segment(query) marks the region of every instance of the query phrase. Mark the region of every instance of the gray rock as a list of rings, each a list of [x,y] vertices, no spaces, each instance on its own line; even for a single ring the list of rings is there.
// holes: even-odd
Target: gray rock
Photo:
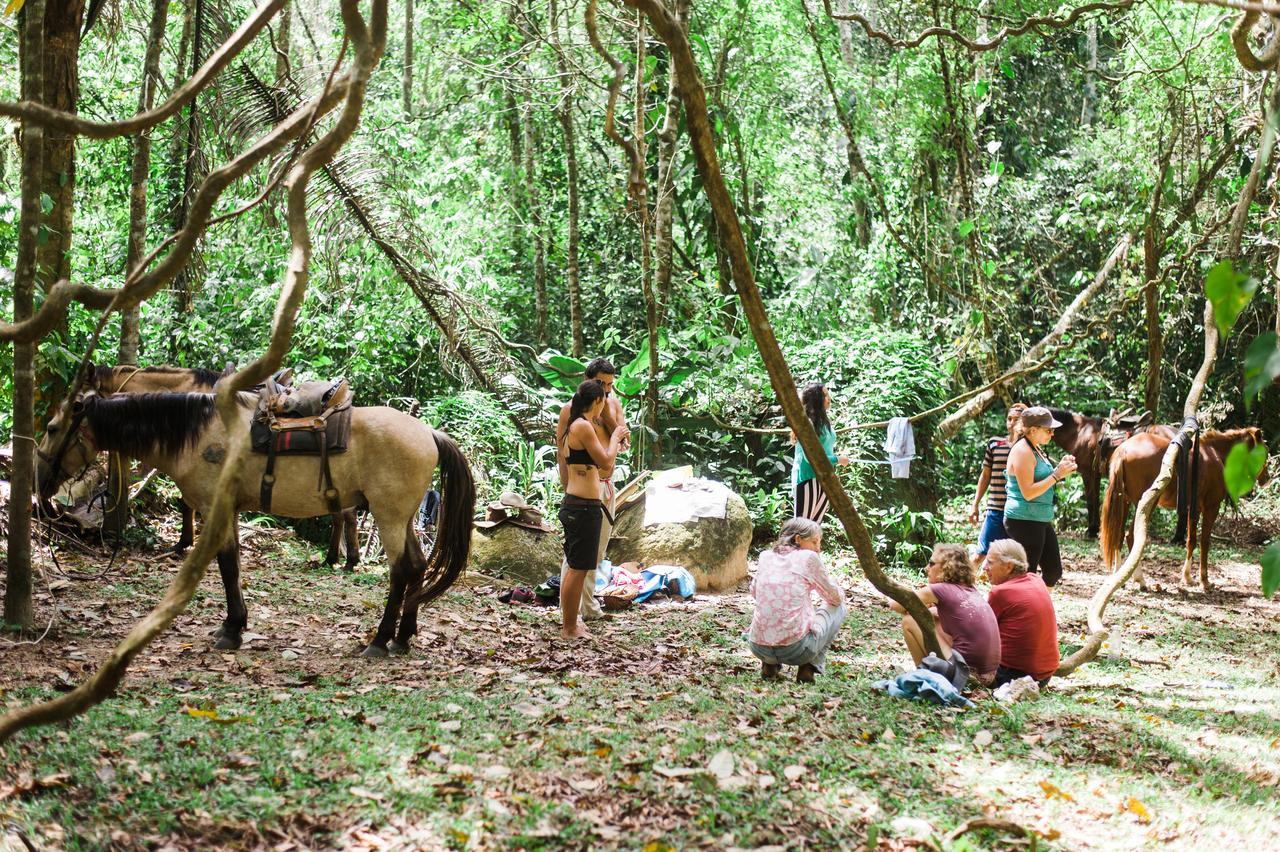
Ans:
[[[511,581],[514,584],[533,586],[543,582],[553,575],[558,576],[563,555],[563,538],[557,533],[540,533],[508,523],[486,531],[478,529],[473,530],[470,568],[486,575]]]
[[[615,564],[630,561],[641,561],[651,565],[666,564],[684,567],[694,576],[699,592],[732,589],[748,574],[747,558],[753,527],[745,502],[738,495],[730,493],[724,519],[701,518],[685,523],[644,526],[644,498],[627,507],[619,514],[608,551],[608,557]]]

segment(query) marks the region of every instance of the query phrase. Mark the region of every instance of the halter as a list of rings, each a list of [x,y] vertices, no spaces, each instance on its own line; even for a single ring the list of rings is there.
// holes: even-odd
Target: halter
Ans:
[[[53,454],[45,453],[38,445],[35,450],[38,458],[48,464],[52,471],[60,471],[62,461],[71,446],[77,443],[83,443],[89,452],[90,457],[97,455],[98,449],[95,442],[81,429],[86,413],[86,408],[82,405],[79,410],[73,412],[65,434],[59,442]]]

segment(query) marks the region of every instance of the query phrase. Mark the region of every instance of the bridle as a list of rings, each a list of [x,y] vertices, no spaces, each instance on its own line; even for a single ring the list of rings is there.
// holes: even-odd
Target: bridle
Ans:
[[[36,454],[39,459],[47,464],[52,472],[61,471],[61,464],[70,448],[77,444],[82,444],[88,458],[92,459],[98,452],[97,446],[82,427],[87,410],[86,405],[72,405],[72,415],[65,433],[58,443],[53,453],[47,453],[37,445]],[[41,498],[48,496],[42,493]]]

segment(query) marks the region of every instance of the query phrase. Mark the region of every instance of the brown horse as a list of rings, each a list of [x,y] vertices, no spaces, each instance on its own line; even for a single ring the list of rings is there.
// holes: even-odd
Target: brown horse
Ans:
[[[1146,428],[1150,416],[1135,418],[1118,415],[1114,409],[1107,418],[1081,414],[1064,409],[1050,408],[1051,415],[1063,425],[1054,430],[1053,442],[1075,457],[1084,489],[1088,517],[1086,537],[1097,539],[1101,523],[1100,506],[1101,480],[1115,447],[1135,432]]]
[[[87,365],[84,377],[84,387],[104,396],[119,393],[137,394],[163,392],[210,392],[221,378],[229,373],[197,368],[182,368],[163,366],[140,368],[128,365],[107,366]],[[344,568],[353,572],[360,560],[355,509],[332,516],[333,524],[325,563],[331,567],[338,562],[341,546],[345,544],[346,558]],[[194,542],[194,510],[183,501],[181,507],[182,526],[179,539],[174,549],[177,554],[182,554]]]
[[[418,605],[443,593],[464,570],[469,554],[475,486],[468,464],[453,439],[410,415],[386,407],[354,407],[348,450],[329,457],[333,483],[345,508],[368,505],[390,564],[390,593],[375,636],[363,654],[369,658],[404,652],[417,629]],[[68,477],[78,475],[101,450],[117,452],[160,470],[177,483],[186,502],[202,514],[211,506],[229,439],[209,393],[165,393],[104,397],[89,392],[63,404],[51,422],[38,450],[37,474],[41,496],[49,495]],[[317,458],[283,455],[276,459],[273,513],[288,517],[313,517],[329,513],[317,483]],[[236,536],[217,558],[227,600],[227,615],[216,641],[216,648],[239,648],[248,614],[240,589],[238,540]],[[413,518],[438,466],[440,470],[442,499],[437,543],[428,560],[413,532]],[[252,453],[246,460],[237,503],[240,512],[259,509],[260,485],[267,457]],[[257,396],[241,394],[237,430],[248,431]]]
[[[1199,521],[1200,581],[1206,591],[1211,588],[1208,576],[1209,552],[1212,531],[1227,493],[1224,475],[1224,462],[1232,446],[1241,442],[1250,449],[1263,444],[1262,430],[1256,427],[1221,431],[1208,430],[1200,434],[1197,451],[1192,458],[1190,480],[1196,496],[1188,502],[1186,557],[1183,568],[1183,585],[1192,585],[1192,562],[1197,541],[1197,521]],[[1110,465],[1110,477],[1102,508],[1101,556],[1108,571],[1113,570],[1119,559],[1121,537],[1125,534],[1129,506],[1135,504],[1156,479],[1166,450],[1177,431],[1163,425],[1135,435],[1115,449]],[[1159,497],[1158,507],[1168,509],[1176,509],[1179,471],[1175,466],[1174,475]],[[1257,481],[1260,486],[1268,484],[1269,475],[1265,465]],[[1140,587],[1146,589],[1145,580],[1139,567],[1137,574]],[[1132,528],[1128,534],[1128,544],[1132,546]]]

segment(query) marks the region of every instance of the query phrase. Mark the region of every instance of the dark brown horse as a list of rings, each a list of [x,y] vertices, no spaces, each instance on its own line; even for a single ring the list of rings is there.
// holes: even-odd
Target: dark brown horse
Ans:
[[[390,565],[390,587],[384,614],[364,656],[376,657],[405,652],[417,628],[418,606],[444,592],[464,570],[469,554],[475,487],[468,463],[452,438],[409,415],[386,407],[354,407],[348,450],[330,457],[332,480],[344,508],[368,505]],[[103,397],[90,392],[63,404],[51,422],[39,447],[37,471],[40,494],[47,498],[66,478],[78,475],[101,450],[118,452],[156,468],[176,482],[186,502],[203,513],[212,503],[230,438],[216,412],[213,394],[165,393]],[[317,487],[317,458],[286,455],[276,460],[273,512],[285,517],[312,517],[328,514],[326,499]],[[239,538],[235,536],[217,557],[227,599],[227,614],[215,646],[238,649],[249,616],[240,589]],[[429,558],[424,555],[413,530],[414,516],[439,467],[442,498],[437,542]],[[244,461],[244,474],[237,497],[238,511],[258,510],[266,456],[253,454]],[[242,393],[235,430],[248,431],[257,396]]]
[[[103,396],[120,393],[138,394],[164,392],[211,392],[218,380],[228,373],[196,368],[182,368],[163,366],[140,368],[128,365],[106,366],[88,365],[84,378],[84,387]],[[345,543],[345,569],[352,572],[360,561],[355,509],[334,516],[329,546],[325,559],[326,565],[333,566],[338,562],[341,546]],[[174,549],[180,555],[194,542],[194,511],[183,501],[181,507],[182,526],[179,539]]]
[[[1119,415],[1113,410],[1107,418],[1085,415],[1062,409],[1052,408],[1051,413],[1062,425],[1054,431],[1053,442],[1075,457],[1084,488],[1088,519],[1086,534],[1087,538],[1097,538],[1100,526],[1100,504],[1101,480],[1116,446],[1135,432],[1146,427],[1150,417],[1137,419]]]
[[[1257,427],[1220,431],[1208,430],[1200,434],[1198,452],[1192,454],[1189,479],[1195,492],[1188,504],[1186,557],[1183,568],[1183,585],[1192,585],[1191,567],[1198,538],[1200,552],[1200,581],[1205,590],[1212,588],[1208,577],[1209,551],[1212,531],[1227,493],[1224,475],[1224,462],[1232,446],[1241,442],[1250,449],[1263,444],[1263,432]],[[1126,530],[1129,506],[1135,504],[1156,479],[1165,453],[1177,431],[1169,427],[1154,427],[1127,440],[1115,450],[1110,463],[1110,477],[1102,508],[1101,556],[1109,572],[1118,563],[1122,538]],[[1180,471],[1175,467],[1174,476],[1160,495],[1158,506],[1165,509],[1176,509]],[[1265,465],[1258,479],[1258,486],[1266,485],[1270,478]],[[1140,567],[1136,574],[1141,588],[1146,588]],[[1128,544],[1132,546],[1132,529],[1128,533]]]

